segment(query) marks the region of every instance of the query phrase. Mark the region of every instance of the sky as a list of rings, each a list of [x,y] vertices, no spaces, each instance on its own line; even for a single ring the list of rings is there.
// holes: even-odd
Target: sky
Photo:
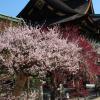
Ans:
[[[18,15],[18,14],[25,6],[29,0],[0,0],[0,14],[2,14],[14,17]]]
[[[100,14],[100,0],[92,0],[93,2],[93,4],[94,10],[96,14]]]
[[[16,17],[18,14],[25,6],[29,0],[0,0],[0,14],[8,15],[9,16]],[[100,14],[100,0],[93,0],[93,6],[96,14]]]

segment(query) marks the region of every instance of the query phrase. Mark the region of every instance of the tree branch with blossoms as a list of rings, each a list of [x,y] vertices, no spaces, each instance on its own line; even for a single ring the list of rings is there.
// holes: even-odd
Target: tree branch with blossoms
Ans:
[[[13,92],[15,96],[19,96],[21,94],[17,92],[21,91],[24,87],[25,83],[27,79],[30,75],[38,74],[38,77],[45,76],[48,71],[52,72],[58,69],[66,70],[74,74],[75,74],[78,72],[79,68],[79,61],[81,61],[82,57],[80,54],[80,51],[83,50],[79,47],[77,42],[72,42],[67,40],[69,39],[61,39],[63,38],[59,35],[60,33],[60,32],[56,26],[53,28],[48,28],[48,31],[41,31],[41,27],[30,27],[26,26],[22,27],[11,27],[7,29],[6,30],[6,31],[1,34],[0,35],[0,60],[2,60],[4,66],[5,65],[7,68],[8,72],[12,74],[15,73],[16,73],[16,79],[17,77],[19,78],[15,80],[17,81],[16,87],[19,87],[21,88],[19,89],[17,88],[16,92],[17,93]],[[23,80],[22,84],[19,82]],[[24,78],[20,78],[23,76]],[[20,76],[21,74],[22,76]],[[18,85],[19,83],[19,86]]]

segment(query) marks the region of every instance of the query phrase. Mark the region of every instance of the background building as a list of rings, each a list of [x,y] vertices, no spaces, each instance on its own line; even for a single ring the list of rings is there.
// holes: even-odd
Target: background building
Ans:
[[[2,31],[6,28],[10,26],[14,26],[21,25],[21,23],[24,21],[20,18],[16,18],[4,15],[0,14],[0,31]]]

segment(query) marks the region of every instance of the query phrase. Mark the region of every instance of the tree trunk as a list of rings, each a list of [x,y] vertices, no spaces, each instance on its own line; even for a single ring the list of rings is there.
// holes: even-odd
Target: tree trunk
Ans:
[[[16,75],[16,81],[14,90],[12,94],[14,95],[12,96],[18,97],[16,96],[20,96],[23,89],[28,78],[29,77],[24,74],[24,73],[20,73]]]

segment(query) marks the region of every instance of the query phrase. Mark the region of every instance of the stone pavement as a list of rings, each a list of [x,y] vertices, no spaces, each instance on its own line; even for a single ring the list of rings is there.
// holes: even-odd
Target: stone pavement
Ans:
[[[94,99],[91,99],[79,98],[67,99],[70,100],[100,100],[100,97],[98,97]]]
[[[92,100],[100,100],[100,97],[99,97],[95,99]]]
[[[78,98],[80,99],[76,98],[72,98],[74,99],[68,99],[71,100],[86,100],[83,98]]]

